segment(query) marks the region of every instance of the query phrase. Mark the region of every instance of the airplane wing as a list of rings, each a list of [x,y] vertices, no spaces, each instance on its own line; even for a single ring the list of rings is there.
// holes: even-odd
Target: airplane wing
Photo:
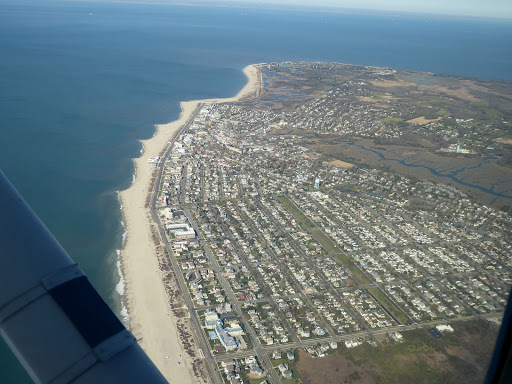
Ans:
[[[74,383],[78,384],[95,383],[168,383],[137,343],[134,337],[122,324],[93,287],[85,276],[18,193],[0,170],[0,333],[35,382],[47,384]]]

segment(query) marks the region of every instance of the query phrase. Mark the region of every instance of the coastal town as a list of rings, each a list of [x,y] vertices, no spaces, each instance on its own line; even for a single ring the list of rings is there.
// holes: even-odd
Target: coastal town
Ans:
[[[284,63],[260,65],[259,73],[262,90],[255,97],[232,103],[201,103],[164,152],[148,159],[156,174],[151,206],[168,262],[160,262],[161,267],[172,272],[193,327],[198,348],[214,383],[304,383],[296,364],[306,358],[320,359],[344,350],[402,344],[415,332],[423,332],[434,340],[456,334],[460,325],[471,321],[500,322],[512,283],[512,218],[504,203],[510,200],[512,177],[489,188],[484,184],[471,195],[472,181],[460,188],[398,171],[390,167],[373,167],[369,158],[366,165],[352,153],[358,148],[360,158],[370,146],[360,144],[368,135],[396,146],[396,140],[423,141],[420,152],[426,148],[437,157],[447,156],[454,161],[478,162],[494,148],[507,146],[506,141],[488,136],[504,137],[510,128],[506,114],[491,119],[480,132],[487,142],[464,132],[471,132],[471,119],[448,118],[450,109],[443,110],[438,119],[419,116],[411,123],[403,110],[387,105],[396,96],[383,94],[363,106],[346,100],[375,98],[360,82],[349,81],[335,86],[293,86],[308,71],[342,75],[349,70],[389,80],[392,70],[327,64]],[[324,142],[339,139],[352,150],[340,157]],[[418,129],[407,137],[398,124],[406,119]],[[493,195],[494,205],[480,203],[491,197],[477,199],[482,192]],[[286,73],[296,76],[285,79]],[[424,144],[429,140],[437,146]]]
[[[0,181],[0,384],[118,384],[453,384],[512,383],[510,364],[512,296],[512,0],[469,1],[201,0],[4,0],[0,6],[2,95]]]

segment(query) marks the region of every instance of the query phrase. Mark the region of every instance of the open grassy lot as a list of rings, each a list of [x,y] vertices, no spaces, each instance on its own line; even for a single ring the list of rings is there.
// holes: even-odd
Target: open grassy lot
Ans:
[[[380,288],[372,287],[367,289],[378,301],[400,324],[405,325],[411,323],[405,313],[398,308]]]
[[[366,343],[356,348],[348,349],[343,347],[338,349],[337,353],[321,358],[312,359],[305,351],[300,351],[300,359],[297,366],[303,381],[312,384],[348,383],[369,384],[410,384],[415,383],[428,384],[466,384],[470,383],[481,384],[484,379],[493,350],[498,331],[498,326],[485,320],[475,320],[453,323],[454,333],[435,340],[426,330],[416,330],[403,333],[404,339],[403,343],[396,343],[387,338],[383,345],[373,347]]]
[[[284,196],[282,196],[278,199],[302,225],[309,228],[314,227],[314,225],[289,199]]]

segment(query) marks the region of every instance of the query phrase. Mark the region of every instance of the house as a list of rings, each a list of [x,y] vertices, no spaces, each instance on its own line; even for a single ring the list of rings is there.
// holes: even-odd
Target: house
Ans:
[[[303,327],[299,327],[298,332],[299,336],[302,337],[310,337],[310,332],[309,330],[305,330]]]
[[[291,379],[292,377],[292,371],[288,369],[282,372],[282,376],[286,379]]]
[[[452,332],[455,330],[449,325],[437,325],[436,327],[438,331],[443,332]]]
[[[217,313],[212,311],[210,311],[205,313],[205,325],[207,329],[214,329],[218,321],[219,317]]]
[[[226,331],[232,336],[241,336],[245,333],[241,327],[238,323],[232,323],[228,328],[227,326]]]
[[[259,378],[264,376],[265,374],[263,369],[256,363],[252,365],[251,366],[249,374],[250,375],[253,377]]]
[[[289,369],[289,368],[288,364],[284,363],[280,363],[282,364],[279,364],[277,368],[278,368],[281,373],[282,373],[287,370]]]

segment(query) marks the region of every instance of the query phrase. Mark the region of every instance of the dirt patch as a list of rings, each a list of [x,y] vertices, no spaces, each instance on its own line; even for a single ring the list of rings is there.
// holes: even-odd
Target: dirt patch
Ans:
[[[452,368],[449,361],[448,357],[444,354],[436,351],[432,351],[427,354],[420,355],[419,357],[425,361],[429,367],[431,367],[436,370],[451,370]]]
[[[431,122],[433,122],[441,120],[444,117],[439,117],[435,119],[426,119],[425,116],[421,116],[407,121],[409,123],[415,124],[418,125],[425,125]]]
[[[339,160],[333,160],[335,161],[323,162],[326,164],[335,166],[335,167],[347,169],[354,167],[354,164],[353,164]]]
[[[481,92],[482,92],[502,97],[509,99],[512,99],[512,95],[499,92],[493,91],[486,87],[477,84],[473,81],[471,81],[467,80],[462,82],[470,88]]]
[[[313,358],[305,351],[299,349],[299,361],[296,366],[301,376],[302,382],[310,384],[346,384],[350,383],[367,384],[372,384],[376,382],[376,378],[372,370],[365,366],[358,366],[343,356],[336,354],[320,358]]]
[[[448,346],[450,347],[446,347],[446,352],[450,355],[457,357],[464,360],[474,366],[479,366],[479,362],[477,360],[474,355],[465,349],[459,346]]]
[[[369,82],[374,86],[387,88],[390,87],[401,87],[412,86],[416,86],[416,84],[414,83],[410,83],[402,81],[382,80],[377,80]]]
[[[361,101],[372,103],[380,103],[383,101],[396,100],[396,98],[390,95],[381,95],[377,96],[357,96],[356,98]]]
[[[381,101],[379,98],[370,97],[364,96],[358,96],[357,99],[359,99],[361,101],[373,103],[377,103]]]
[[[304,154],[303,154],[298,157],[301,157],[307,159],[317,159],[321,156],[319,154],[312,152],[314,153]]]
[[[512,138],[500,138],[496,139],[496,141],[507,144],[512,144]]]
[[[485,102],[477,98],[466,89],[465,88],[461,88],[454,90],[447,87],[441,86],[435,85],[437,86],[426,86],[424,85],[419,87],[419,89],[424,90],[434,90],[438,92],[443,93],[450,96],[469,101],[474,102],[485,103]]]

